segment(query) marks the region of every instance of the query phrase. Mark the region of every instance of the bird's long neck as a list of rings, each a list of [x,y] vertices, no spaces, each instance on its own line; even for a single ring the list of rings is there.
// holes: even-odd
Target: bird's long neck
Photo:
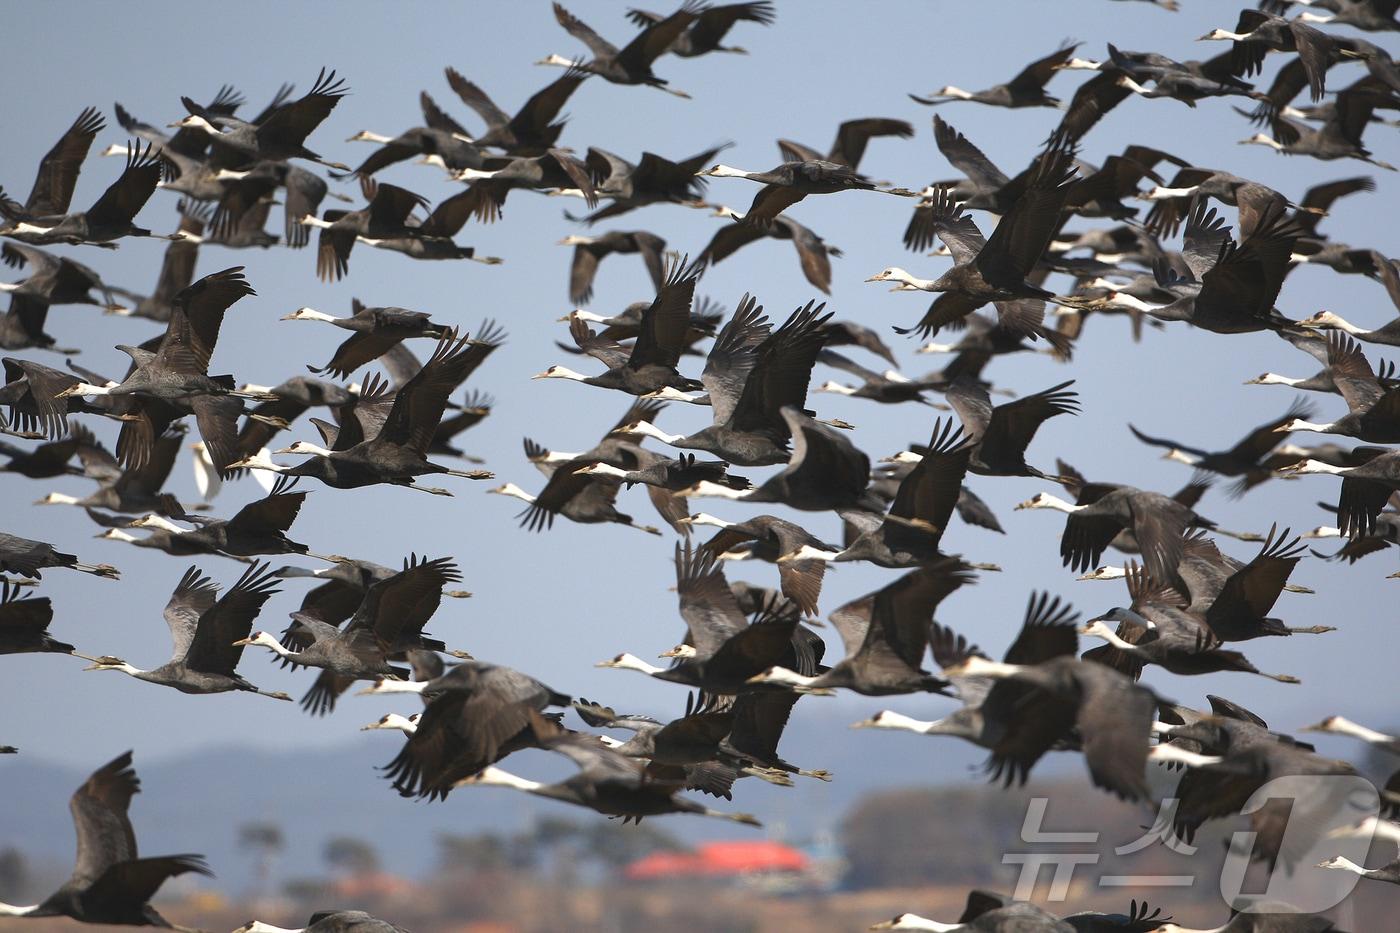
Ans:
[[[611,664],[616,668],[626,670],[631,670],[650,675],[662,673],[664,669],[650,664],[638,657],[630,654],[625,654]]]
[[[1045,508],[1063,512],[1069,514],[1082,510],[1085,506],[1076,505],[1049,494],[1042,494],[1039,500],[1038,508]]]
[[[1164,743],[1153,746],[1148,753],[1149,760],[1161,763],[1175,763],[1190,767],[1200,767],[1219,763],[1224,759],[1219,756],[1204,755],[1191,752],[1174,745]]]
[[[970,657],[965,663],[960,675],[971,677],[979,676],[997,678],[1009,678],[1021,673],[1026,668],[1021,665],[998,662],[979,657]]]
[[[734,500],[741,500],[748,497],[748,491],[735,490],[703,479],[685,492],[689,497],[710,497]]]
[[[541,783],[524,778],[493,766],[489,766],[478,774],[461,782],[473,785],[509,787],[524,792],[537,794],[546,786]]]
[[[690,517],[688,523],[693,526],[709,526],[723,529],[731,526],[735,524],[706,513],[699,513]]]
[[[1303,475],[1313,474],[1344,475],[1352,471],[1353,467],[1340,467],[1320,461],[1308,459],[1295,471]],[[1302,426],[1296,427],[1295,430],[1318,430],[1330,427],[1325,425],[1312,425],[1302,421]]]
[[[888,710],[883,712],[876,718],[868,721],[864,725],[871,728],[924,733],[937,726],[942,721],[922,721]]]
[[[296,443],[296,449],[284,451],[285,453],[314,456],[331,456],[334,452],[324,447],[310,442],[301,441]]]
[[[1290,377],[1274,373],[1265,373],[1256,380],[1256,383],[1262,385],[1280,385],[1292,387],[1306,381],[1306,379]]]
[[[406,693],[421,694],[426,687],[426,681],[379,680],[371,689],[363,692],[376,694],[397,693]]]
[[[626,479],[631,475],[628,471],[620,469],[609,464],[599,462],[588,471],[592,475],[607,476],[622,479]]]
[[[1142,650],[1139,646],[1126,641],[1119,636],[1116,632],[1104,626],[1102,629],[1096,632],[1106,643],[1119,650],[1129,654],[1137,654]]]
[[[1173,188],[1162,186],[1156,186],[1141,197],[1146,200],[1162,200],[1180,197],[1188,197],[1196,193],[1199,186],[1194,186],[1179,188]]]
[[[1327,731],[1337,734],[1346,735],[1371,744],[1387,744],[1396,741],[1395,737],[1381,733],[1341,717],[1336,717],[1330,725]]]
[[[145,519],[144,526],[158,528],[169,532],[173,534],[183,534],[188,533],[188,529],[185,529],[169,521],[162,516],[152,514]]]
[[[1336,329],[1341,330],[1350,335],[1354,336],[1371,333],[1365,329],[1353,324],[1336,314],[1332,314],[1328,320],[1328,325]]]
[[[1115,293],[1110,302],[1112,306],[1149,313],[1161,311],[1167,305],[1154,304],[1144,301],[1128,293],[1119,291]]]
[[[1331,860],[1326,866],[1333,869],[1345,871],[1362,876],[1369,874],[1369,870],[1363,866],[1351,861],[1343,856],[1338,856]]]
[[[287,660],[295,661],[301,656],[302,652],[290,650],[274,639],[256,642],[280,657]]]
[[[803,560],[820,560],[826,562],[834,561],[842,552],[823,550],[807,544],[803,544],[796,550],[785,555],[779,556],[779,563],[786,563]]]
[[[672,435],[666,433],[647,421],[637,422],[630,433],[634,433],[653,438],[669,445],[675,445],[684,440],[685,435]]]
[[[500,494],[516,498],[522,501],[532,504],[536,501],[536,497],[528,493],[519,487],[512,484],[507,484],[496,491]]]
[[[295,314],[294,320],[309,320],[336,323],[339,319],[333,316],[311,308],[305,307],[299,309]]]

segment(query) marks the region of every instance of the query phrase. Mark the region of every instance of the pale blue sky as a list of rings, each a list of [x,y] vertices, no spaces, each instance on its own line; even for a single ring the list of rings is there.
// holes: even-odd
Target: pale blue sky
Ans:
[[[420,123],[416,95],[424,88],[472,131],[482,125],[448,90],[441,69],[454,65],[510,112],[558,72],[529,64],[549,53],[581,54],[542,0],[495,4],[247,3],[237,6],[46,3],[19,6],[7,17],[9,94],[1,114],[0,184],[22,197],[41,155],[84,106],[97,105],[112,123],[93,150],[124,139],[111,114],[113,99],[157,125],[180,117],[179,94],[205,99],[227,81],[244,92],[254,113],[284,80],[307,90],[321,65],[335,67],[353,91],[308,142],[325,156],[355,164],[371,149],[343,141],[363,128],[390,135]],[[1193,38],[1234,20],[1234,5],[1187,0],[1176,16],[1146,5],[1070,0],[1052,3],[788,2],[773,29],[741,24],[732,38],[753,54],[659,61],[656,69],[695,100],[590,79],[571,99],[563,142],[581,152],[592,143],[633,158],[645,147],[675,158],[733,139],[725,163],[761,171],[777,163],[776,137],[826,147],[843,118],[899,116],[916,124],[916,139],[874,141],[862,169],[911,189],[954,174],[932,145],[929,111],[905,97],[951,83],[974,89],[1001,82],[1068,36],[1084,40],[1083,55],[1102,56],[1104,42],[1188,58],[1220,50]],[[624,649],[648,657],[675,643],[682,629],[670,591],[672,539],[560,521],[545,535],[516,528],[517,502],[484,494],[488,484],[446,479],[458,497],[444,500],[388,488],[343,492],[315,485],[291,536],[319,550],[397,564],[407,553],[456,556],[473,600],[446,602],[428,629],[451,644],[539,676],[559,690],[661,715],[681,711],[682,690],[592,665]],[[496,412],[465,441],[504,480],[537,491],[543,480],[521,455],[522,435],[560,449],[586,449],[628,404],[623,394],[527,377],[558,361],[570,251],[553,243],[577,228],[560,215],[578,203],[514,192],[499,224],[467,226],[460,238],[506,264],[419,263],[361,247],[345,282],[319,284],[312,252],[203,250],[200,274],[242,263],[258,293],[228,314],[212,369],[268,385],[326,359],[343,335],[321,325],[277,321],[301,304],[344,315],[352,297],[421,310],[472,329],[486,316],[502,322],[510,338],[468,384],[496,396]],[[1058,454],[1090,476],[1172,491],[1190,474],[1132,439],[1125,424],[1209,446],[1230,446],[1243,431],[1289,407],[1291,391],[1240,385],[1264,369],[1309,376],[1314,362],[1268,334],[1225,337],[1175,326],[1131,344],[1124,321],[1094,319],[1069,366],[1025,353],[989,369],[996,383],[1026,393],[1074,377],[1085,413],[1051,421],[1031,447],[1031,461],[1049,468]],[[70,657],[0,657],[0,739],[37,758],[94,765],[131,746],[147,761],[223,744],[310,747],[382,739],[353,731],[399,703],[348,697],[328,719],[252,696],[189,697],[112,673],[87,673]],[[1308,559],[1294,577],[1319,595],[1284,597],[1277,613],[1293,624],[1334,623],[1333,635],[1252,641],[1245,650],[1261,669],[1301,675],[1302,688],[1229,673],[1185,681],[1152,671],[1152,685],[1185,703],[1223,692],[1288,729],[1336,712],[1374,720],[1395,666],[1393,556],[1378,555],[1351,569]],[[159,612],[189,561],[100,540],[81,510],[27,505],[52,489],[83,495],[87,483],[0,478],[5,528],[122,568],[119,584],[53,569],[43,581],[58,610],[53,633],[92,653],[113,653],[147,669],[165,661],[171,647]],[[1322,228],[1341,241],[1400,253],[1382,209],[1394,203],[1395,179],[1360,163],[1323,164],[1235,144],[1253,131],[1220,100],[1191,110],[1176,102],[1130,99],[1086,139],[1083,156],[1096,162],[1130,142],[1159,146],[1193,162],[1264,180],[1293,198],[1314,182],[1371,173],[1379,191],[1339,203]],[[940,618],[995,653],[1012,637],[1031,588],[1051,588],[1088,614],[1124,601],[1119,585],[1076,583],[1056,554],[1062,516],[1011,509],[1045,485],[1032,479],[972,479],[1009,531],[1005,537],[956,524],[944,547],[1007,568],[948,600]],[[909,373],[941,366],[888,329],[917,319],[928,297],[890,294],[862,280],[891,263],[933,276],[945,262],[908,253],[899,242],[911,202],[860,193],[808,199],[791,213],[841,249],[829,308],[884,332]],[[814,296],[787,244],[759,243],[708,272],[699,291],[731,307],[751,290],[777,320]],[[1272,483],[1236,503],[1213,491],[1199,508],[1226,526],[1264,531],[1274,521],[1301,530],[1325,522],[1314,501],[1335,501],[1335,479]],[[1023,167],[1060,114],[953,104],[937,110],[1010,174]],[[1326,308],[1375,327],[1394,314],[1378,284],[1305,267],[1290,277],[1278,306],[1295,318]],[[115,374],[126,362],[111,345],[138,342],[155,333],[149,323],[101,316],[89,307],[56,307],[48,321],[60,344],[83,346],[82,364]],[[931,412],[816,394],[815,408],[858,425],[854,439],[875,458],[929,435]],[[845,700],[801,703],[796,716],[830,718],[830,742],[863,743],[888,756],[898,747],[844,727],[881,705],[921,714],[947,709],[947,700]],[[676,207],[651,207],[600,229],[652,229],[682,252],[698,253],[721,221]],[[153,286],[163,242],[126,240],[119,251],[76,250],[111,281],[141,292]],[[607,314],[650,294],[642,264],[629,257],[604,262],[590,309]],[[890,581],[894,572],[845,564],[827,579],[823,611]],[[622,2],[572,2],[573,11],[610,39],[630,36]],[[380,175],[437,201],[459,189],[424,166],[402,165]],[[249,651],[242,672],[265,688],[302,693],[312,675],[282,672]],[[73,205],[88,206],[121,168],[94,155],[85,166]],[[279,631],[305,588],[294,580],[264,610],[261,626]],[[743,209],[758,189],[744,180],[715,179],[709,199]],[[173,228],[175,197],[158,192],[138,219],[159,232]],[[1400,162],[1392,128],[1373,127],[1366,139],[1379,158]],[[224,516],[259,493],[249,481],[227,487],[216,506]],[[660,420],[665,429],[698,429],[709,412],[671,409]],[[227,588],[242,569],[226,559],[196,562]],[[629,491],[622,502],[642,522],[655,520],[643,491]],[[805,515],[800,520],[826,538],[838,535],[836,517]],[[771,584],[773,567],[743,565],[730,575]],[[1083,74],[1057,76],[1051,91],[1069,100]],[[892,777],[897,780],[967,780],[959,770]],[[188,463],[181,461],[173,488],[193,496]],[[1313,397],[1324,416],[1343,413],[1339,397]],[[736,518],[750,510],[706,501],[705,510]],[[1340,88],[1361,72],[1343,65],[1328,76]],[[1226,541],[1223,548],[1246,560],[1254,549]],[[116,431],[94,422],[110,444]]]

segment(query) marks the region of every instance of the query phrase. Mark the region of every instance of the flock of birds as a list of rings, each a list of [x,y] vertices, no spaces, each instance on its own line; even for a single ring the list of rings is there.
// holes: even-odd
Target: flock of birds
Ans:
[[[356,168],[321,157],[307,141],[349,91],[333,71],[298,98],[288,86],[251,121],[231,87],[162,127],[115,106],[126,167],[88,210],[72,210],[73,188],[106,119],[85,109],[46,154],[24,203],[0,192],[4,262],[21,274],[0,327],[4,359],[4,470],[36,480],[75,474],[96,484],[85,498],[52,493],[40,503],[83,507],[109,538],[183,558],[219,555],[247,565],[226,591],[196,565],[183,571],[163,612],[175,647],[170,661],[146,670],[113,655],[83,653],[48,632],[54,609],[40,587],[44,572],[71,570],[117,580],[118,571],[42,542],[0,533],[0,653],[58,652],[190,695],[240,690],[286,701],[239,673],[245,647],[265,648],[285,665],[316,670],[301,706],[323,714],[360,681],[368,694],[418,693],[424,708],[367,725],[406,736],[384,775],[402,797],[441,799],[475,786],[503,786],[629,820],[680,812],[757,825],[752,815],[713,808],[685,791],[730,800],[743,777],[780,785],[832,775],[785,760],[778,744],[794,705],[807,695],[940,693],[962,705],[933,723],[885,710],[859,726],[956,737],[985,749],[992,779],[1019,785],[1049,750],[1079,751],[1094,786],[1150,807],[1149,763],[1182,769],[1173,830],[1188,842],[1203,824],[1239,813],[1254,790],[1277,776],[1356,774],[1220,695],[1204,711],[1173,702],[1146,685],[1154,666],[1182,676],[1234,671],[1297,684],[1297,676],[1260,672],[1236,643],[1330,632],[1271,615],[1305,553],[1299,535],[1229,531],[1196,510],[1213,477],[1231,478],[1236,496],[1277,477],[1340,476],[1335,525],[1310,534],[1344,541],[1334,558],[1352,563],[1400,539],[1400,385],[1393,364],[1368,361],[1363,345],[1400,346],[1400,319],[1371,332],[1329,312],[1294,320],[1276,308],[1290,268],[1305,261],[1376,279],[1400,309],[1400,266],[1376,251],[1333,242],[1318,228],[1334,200],[1373,189],[1367,176],[1319,184],[1294,201],[1265,184],[1134,144],[1093,167],[1076,154],[1098,119],[1131,97],[1229,100],[1264,129],[1250,140],[1288,154],[1383,164],[1362,143],[1400,104],[1400,69],[1381,47],[1319,27],[1398,31],[1395,1],[1269,0],[1202,38],[1228,43],[1206,62],[1113,48],[1095,62],[1066,44],[996,87],[970,92],[950,85],[916,102],[1063,108],[1060,125],[1023,170],[1008,176],[948,121],[933,117],[936,147],[963,175],[916,190],[876,182],[858,170],[871,140],[915,135],[899,118],[843,122],[829,151],[780,140],[783,163],[762,173],[715,163],[719,147],[683,159],[560,148],[561,108],[585,82],[642,85],[687,98],[654,71],[666,57],[743,52],[729,36],[775,23],[770,0],[713,5],[691,0],[667,16],[633,11],[634,33],[615,46],[556,2],[553,15],[592,57],[544,59],[566,70],[511,115],[453,68],[447,84],[488,126],[476,135],[422,93],[422,124],[395,135],[357,134],[378,148]],[[444,597],[466,597],[455,560],[410,554],[398,568],[313,551],[290,535],[311,480],[342,490],[385,484],[451,497],[422,478],[490,480],[455,439],[491,413],[489,395],[457,391],[505,339],[491,321],[470,335],[411,309],[355,305],[347,318],[303,306],[287,317],[348,331],[325,364],[269,387],[209,373],[224,316],[255,291],[242,265],[195,277],[200,247],[314,246],[320,278],[346,277],[355,247],[393,250],[412,260],[499,262],[453,240],[469,221],[495,222],[516,189],[584,200],[587,226],[654,204],[676,204],[729,218],[691,260],[647,230],[571,236],[570,299],[587,303],[599,264],[613,255],[640,255],[656,294],[609,317],[578,309],[566,319],[574,362],[538,373],[630,396],[626,410],[588,452],[558,452],[526,439],[525,454],[545,477],[537,494],[509,482],[489,491],[525,501],[521,525],[619,524],[662,535],[619,509],[620,493],[641,483],[663,523],[674,530],[675,591],[684,629],[664,668],[627,652],[600,663],[688,688],[683,714],[667,722],[565,694],[524,673],[456,651],[424,630]],[[1319,423],[1301,402],[1223,451],[1134,433],[1200,472],[1174,495],[1031,465],[1027,453],[1044,422],[1081,411],[1073,379],[1009,401],[988,377],[1012,353],[1041,349],[1068,363],[1084,323],[1097,314],[1230,336],[1269,330],[1322,367],[1305,380],[1267,374],[1250,381],[1342,396],[1349,414]],[[937,296],[903,334],[958,337],[921,350],[953,355],[944,369],[918,379],[869,368],[846,353],[896,360],[875,329],[836,317],[817,301],[771,316],[748,294],[730,315],[695,294],[705,269],[760,239],[790,240],[811,287],[827,293],[837,250],[789,214],[806,197],[870,198],[878,193],[914,201],[905,245],[952,258],[947,272],[927,280],[892,265],[867,279]],[[1058,596],[1031,593],[1020,633],[997,661],[935,617],[942,602],[996,567],[943,549],[953,518],[1000,532],[997,516],[966,484],[970,477],[1037,477],[1053,487],[1017,507],[1064,512],[1059,554],[1082,579],[1126,581],[1127,603],[1086,621]],[[127,808],[139,785],[129,752],[96,770],[71,798],[79,849],[72,878],[37,906],[0,905],[0,915],[170,927],[149,901],[167,878],[210,870],[198,854],[139,858]],[[79,303],[162,325],[118,379],[28,351],[70,353],[43,330],[50,306]],[[1157,910],[1067,916],[977,893],[952,924],[905,915],[875,928],[986,931],[1180,930]],[[929,441],[873,464],[850,425],[807,408],[818,363],[857,379],[818,390],[953,413],[911,423]],[[226,480],[251,473],[267,493],[225,520],[163,491],[192,417],[205,500]],[[169,239],[153,292],[130,293],[56,246],[115,247],[124,237]],[[901,572],[882,588],[825,613],[845,646],[834,660],[816,626],[826,565],[852,560]],[[839,544],[760,508],[740,523],[691,510],[703,496],[840,516]],[[1286,806],[1253,810],[1254,858],[1297,869]],[[465,185],[437,205],[374,174],[415,157]],[[578,769],[564,781],[542,784],[502,769],[503,758],[526,747],[559,752]],[[1331,921],[1281,909],[1238,912],[1218,931],[1323,931]],[[277,587],[303,578],[313,584],[280,636],[254,626]],[[693,434],[670,435],[654,423],[666,403],[708,407],[712,423]],[[177,232],[164,236],[136,224],[160,187],[180,195]],[[746,179],[761,186],[744,213],[707,202],[706,179]],[[309,931],[394,931],[392,924],[346,910],[311,917]],[[1314,726],[1400,755],[1400,740],[1334,716]],[[737,558],[772,564],[775,587],[728,582],[723,565]],[[1045,90],[1062,69],[1094,72],[1066,105]],[[1397,884],[1400,862],[1372,870],[1340,857],[1323,865]],[[1288,60],[1266,91],[1250,81],[1271,51]],[[1400,838],[1400,823],[1370,818],[1345,833]],[[1248,562],[1223,554],[1214,536],[1259,542]],[[273,440],[307,414],[320,442]],[[1380,793],[1383,814],[1400,811],[1400,773]],[[272,567],[285,554],[322,561],[324,567]],[[112,450],[93,431],[111,420],[120,425]],[[1362,442],[1294,443],[1295,432]],[[1327,96],[1352,62],[1365,74]],[[312,165],[360,190],[336,192]],[[1100,563],[1110,547],[1130,556],[1120,567]],[[780,466],[759,483],[736,470]],[[276,234],[265,229],[276,203],[286,215]],[[432,340],[424,362],[408,346]]]

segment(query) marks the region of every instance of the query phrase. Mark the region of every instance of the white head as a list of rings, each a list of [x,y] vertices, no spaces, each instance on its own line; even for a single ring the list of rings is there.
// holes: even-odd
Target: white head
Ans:
[[[851,396],[855,394],[857,390],[852,387],[828,380],[817,387],[816,391],[825,393],[838,394],[846,396]]]
[[[1367,871],[1364,867],[1350,860],[1343,856],[1335,856],[1319,863],[1315,866],[1320,868],[1346,871],[1357,874],[1361,874]]]
[[[622,653],[611,659],[598,662],[595,667],[637,671],[646,674],[660,673],[663,669],[649,664],[638,657],[629,653]]]
[[[153,512],[136,519],[129,523],[127,527],[135,527],[158,528],[177,534],[182,534],[188,531]]]
[[[923,456],[913,451],[904,450],[888,457],[881,458],[880,462],[885,463],[914,464],[922,462]]]
[[[890,710],[881,710],[869,719],[854,723],[850,728],[868,728],[915,732],[922,733],[935,724],[931,721],[921,721]]]
[[[1302,380],[1270,372],[1266,372],[1247,381],[1243,385],[1278,385],[1293,386],[1302,381]]]
[[[575,63],[573,61],[557,54],[550,54],[544,58],[533,63],[538,66],[551,66],[569,68]]]
[[[231,646],[260,646],[280,652],[285,650],[278,639],[270,633],[263,631],[256,631],[247,638],[235,641]]]
[[[686,644],[680,644],[670,649],[660,653],[658,658],[679,658],[684,659],[693,658],[698,656],[698,652],[692,645]]]
[[[880,272],[866,279],[865,282],[880,282],[887,281],[906,282],[913,277],[910,273],[899,267],[887,267]]]
[[[943,668],[944,675],[951,677],[977,677],[1004,678],[1016,675],[1021,669],[1018,665],[1004,664],[976,655],[969,655],[960,661],[948,667]]]
[[[1176,448],[1171,448],[1167,453],[1163,455],[1163,459],[1170,460],[1193,466],[1197,464],[1200,459],[1198,456],[1187,453]]]
[[[475,786],[490,786],[507,787],[526,792],[538,790],[542,784],[510,773],[494,766],[488,766],[477,774],[460,780],[453,785],[454,787]]]
[[[1320,311],[1309,318],[1298,321],[1298,326],[1319,329],[1333,329],[1343,327],[1348,323],[1337,315],[1329,311]]]
[[[110,394],[110,386],[98,386],[80,381],[54,394],[56,398],[63,398],[79,396],[106,395]]]
[[[415,713],[407,718],[398,713],[388,713],[375,722],[361,727],[361,731],[376,730],[398,730],[411,736],[416,730],[422,713]]]
[[[1058,65],[1054,66],[1055,70],[1099,70],[1102,65],[1102,62],[1074,57],[1067,61]]]
[[[1300,463],[1278,470],[1281,475],[1341,475],[1349,472],[1354,468],[1346,467],[1338,467],[1324,462],[1311,459],[1306,459]]]
[[[1109,581],[1121,579],[1127,576],[1124,568],[1105,565],[1097,568],[1090,572],[1082,575],[1076,579],[1080,581]]]
[[[350,142],[362,141],[382,144],[390,142],[391,138],[363,129],[345,141]]]
[[[707,169],[697,173],[698,176],[711,177],[727,177],[744,178],[748,177],[751,173],[744,170],[721,164],[717,164]]]
[[[298,441],[287,447],[278,450],[273,453],[279,455],[300,455],[329,456],[333,452],[326,448],[307,441]]]
[[[51,492],[40,499],[35,501],[34,505],[54,505],[58,504],[75,505],[82,501],[77,498],[60,492]]]
[[[281,320],[310,320],[328,322],[333,322],[338,319],[332,316],[308,307],[300,307],[291,313],[282,317]]]
[[[531,377],[533,379],[549,379],[553,378],[566,379],[577,381],[582,381],[588,378],[582,374],[561,365],[552,365],[546,370]]]
[[[779,666],[769,668],[763,672],[747,679],[746,683],[752,684],[773,685],[785,687],[805,694],[820,695],[834,695],[834,690],[810,687],[816,678],[802,675],[795,671]]]
[[[1256,133],[1250,137],[1238,142],[1242,145],[1262,145],[1277,150],[1281,150],[1285,148],[1281,143],[1264,133]]]
[[[264,447],[256,453],[230,464],[229,468],[243,468],[276,472],[288,469],[270,460],[270,452]]]
[[[1034,509],[1048,509],[1066,512],[1078,511],[1082,507],[1067,502],[1049,493],[1041,492],[1015,506],[1013,510]]]
[[[629,475],[626,471],[605,463],[597,462],[585,466],[577,470],[575,474],[594,475],[600,475],[624,479]]]
[[[142,540],[120,529],[112,528],[105,531],[95,536],[95,538],[103,540],[112,540],[133,543]]]
[[[399,694],[406,693],[422,694],[426,687],[426,681],[415,681],[393,680],[386,678],[378,678],[373,685],[357,692],[358,696],[369,695]]]
[[[614,430],[611,434],[635,434],[656,439],[668,444],[672,444],[683,439],[683,435],[671,435],[664,432],[648,421],[643,420],[634,422]]]
[[[83,669],[84,671],[105,670],[115,670],[130,674],[139,673],[139,669],[119,658],[105,655],[94,659],[92,663]]]
[[[951,933],[964,927],[960,924],[946,924],[912,913],[903,913],[891,919],[873,924],[868,928],[872,930],[909,931],[923,931],[923,933]]]
[[[532,503],[534,502],[535,497],[516,485],[508,482],[500,486],[487,490],[488,493],[508,496]]]
[[[795,550],[779,556],[777,563],[782,564],[805,560],[833,561],[841,552],[826,551],[804,543]]]
[[[709,526],[719,528],[725,528],[730,527],[733,523],[703,512],[679,519],[677,523],[694,526]]]
[[[197,129],[212,135],[220,135],[221,131],[215,126],[203,117],[196,114],[190,114],[181,120],[174,123],[168,124],[169,128],[192,129]]]
[[[570,246],[585,246],[590,245],[596,242],[596,238],[588,236],[575,234],[571,234],[558,241],[557,245]]]

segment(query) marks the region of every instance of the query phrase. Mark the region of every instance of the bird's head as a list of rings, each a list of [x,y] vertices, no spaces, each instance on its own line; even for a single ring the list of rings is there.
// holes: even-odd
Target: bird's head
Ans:
[[[698,653],[693,646],[686,644],[680,644],[670,649],[660,653],[657,658],[669,658],[686,659],[696,657]]]
[[[742,170],[720,163],[697,173],[697,176],[704,177],[745,177],[748,173]]]
[[[581,374],[567,368],[561,365],[552,365],[546,370],[531,377],[533,379],[546,379],[555,378],[568,379],[579,381],[586,378]]]
[[[168,128],[187,129],[197,129],[213,135],[219,135],[221,131],[206,119],[196,114],[190,114],[182,119],[168,125]]]
[[[267,632],[263,631],[254,631],[249,637],[232,642],[232,647],[249,646],[261,646],[270,648],[281,647],[280,642],[274,636]]]
[[[596,242],[596,238],[584,235],[575,234],[571,234],[558,241],[557,245],[568,246],[584,246],[591,245]]]
[[[130,668],[130,665],[122,659],[114,656],[103,655],[93,659],[93,662],[83,669],[84,671],[107,670],[115,670],[122,671]]]
[[[1124,578],[1125,574],[1122,568],[1105,565],[1097,568],[1077,578],[1080,581],[1110,581]]]
[[[906,271],[898,267],[888,267],[870,277],[864,281],[868,282],[899,281],[908,275]]]
[[[1306,319],[1298,321],[1298,326],[1317,329],[1335,328],[1342,322],[1339,316],[1329,311],[1321,311]]]
[[[291,445],[273,452],[276,455],[315,455],[320,454],[324,455],[324,449],[305,441],[297,441]]]

